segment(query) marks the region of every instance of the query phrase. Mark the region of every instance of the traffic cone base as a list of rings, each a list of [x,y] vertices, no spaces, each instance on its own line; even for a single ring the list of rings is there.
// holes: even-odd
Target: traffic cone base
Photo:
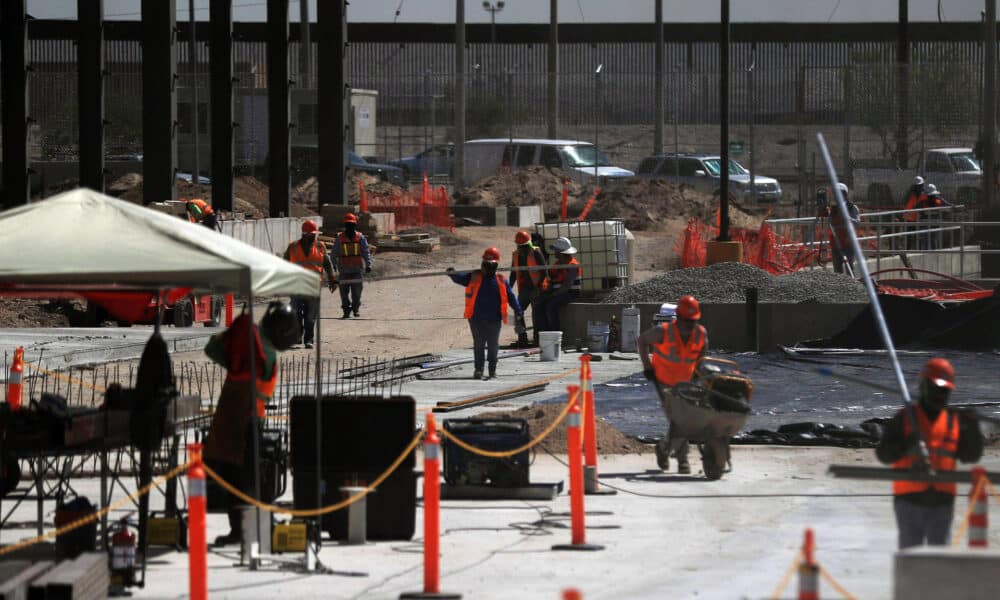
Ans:
[[[608,488],[601,488],[598,479],[597,470],[595,466],[585,466],[584,471],[585,495],[616,495],[618,491]]]
[[[454,600],[458,600],[462,598],[461,594],[445,592],[434,593],[424,592],[409,592],[399,595],[400,600],[415,599],[431,599]]]
[[[559,544],[551,546],[551,549],[555,551],[599,551],[604,549],[604,545],[593,544],[589,543],[575,544],[569,543],[571,544]]]

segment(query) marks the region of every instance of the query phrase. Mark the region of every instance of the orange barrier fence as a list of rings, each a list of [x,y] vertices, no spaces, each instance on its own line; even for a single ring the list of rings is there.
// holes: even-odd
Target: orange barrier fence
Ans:
[[[454,227],[454,219],[449,207],[450,201],[445,187],[432,188],[425,174],[422,185],[417,189],[397,191],[390,194],[378,194],[362,189],[362,199],[372,213],[394,213],[396,226],[401,228],[431,225],[450,229]]]

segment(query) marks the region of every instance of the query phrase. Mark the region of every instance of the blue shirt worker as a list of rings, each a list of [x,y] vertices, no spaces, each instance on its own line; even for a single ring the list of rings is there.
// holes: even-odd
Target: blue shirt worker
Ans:
[[[343,231],[338,234],[332,250],[335,267],[340,273],[340,293],[342,302],[343,318],[348,320],[353,312],[354,317],[360,317],[361,298],[363,287],[363,273],[370,273],[372,269],[372,262],[368,242],[364,235],[357,231],[358,220],[354,214],[348,212],[343,221]]]
[[[480,269],[471,272],[457,273],[452,267],[446,271],[454,282],[466,288],[464,317],[468,320],[473,339],[474,365],[473,379],[489,380],[496,377],[498,357],[499,337],[502,325],[508,321],[508,307],[513,307],[517,322],[521,322],[523,311],[517,297],[512,290],[509,282],[504,276],[497,273],[500,257],[500,250],[492,246],[484,252]],[[484,368],[488,360],[488,375],[484,376]]]

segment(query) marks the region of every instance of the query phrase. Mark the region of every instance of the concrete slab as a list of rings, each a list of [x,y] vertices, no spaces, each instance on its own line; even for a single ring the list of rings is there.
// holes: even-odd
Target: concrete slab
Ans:
[[[86,364],[138,358],[153,331],[153,326],[137,326],[128,328],[115,327],[91,328],[0,328],[0,358],[6,353],[9,358],[18,346],[24,346],[26,360],[33,363],[43,360],[46,368],[58,368]],[[165,327],[161,330],[171,352],[194,350],[203,347],[210,336],[222,330],[222,328],[197,327],[180,329]],[[7,372],[0,373],[0,378],[6,378]]]
[[[606,546],[601,552],[571,553],[550,551],[551,545],[570,542],[568,498],[564,492],[554,501],[443,501],[441,513],[441,589],[472,599],[556,599],[564,588],[578,587],[588,600],[603,599],[769,597],[796,555],[806,526],[815,529],[818,562],[848,591],[860,598],[891,599],[896,536],[889,483],[830,479],[824,472],[830,463],[874,463],[872,450],[746,446],[734,448],[734,470],[718,482],[656,471],[653,455],[600,457],[601,482],[620,489],[617,496],[587,497],[587,541]],[[284,554],[255,572],[236,565],[235,545],[210,552],[208,559],[211,598],[351,598],[396,599],[401,592],[422,589],[422,544],[416,539],[403,542],[381,542],[355,546],[325,543],[319,557],[334,575],[302,574],[290,567],[299,557]],[[187,596],[188,555],[159,547],[152,553],[146,588],[133,590],[134,598],[175,598]],[[530,469],[533,482],[565,480],[567,468],[556,457],[540,454]],[[224,514],[208,515],[208,540],[226,532],[227,522]],[[19,506],[10,522],[16,525],[34,520],[34,506]],[[93,499],[98,496],[96,480],[78,480],[77,490]],[[3,543],[31,536],[27,529],[3,529]],[[1000,468],[1000,452],[991,448],[984,463],[990,469]],[[955,514],[965,513],[967,489],[961,489]],[[1000,543],[1000,530],[993,528],[990,544]],[[422,531],[422,518],[418,509],[417,532]],[[153,509],[162,505],[162,498],[153,498]],[[952,585],[959,589],[965,580],[954,580]],[[782,597],[794,597],[791,586]],[[823,582],[824,597],[831,589]]]
[[[917,548],[899,552],[895,555],[894,574],[894,599],[899,600],[927,600],[947,597],[956,600],[985,600],[995,598],[1000,587],[1000,551],[981,549],[971,550],[963,548]]]

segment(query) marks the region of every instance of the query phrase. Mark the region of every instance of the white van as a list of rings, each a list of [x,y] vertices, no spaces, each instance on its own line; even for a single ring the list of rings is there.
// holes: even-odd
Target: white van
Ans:
[[[574,180],[583,183],[592,181],[596,173],[599,181],[609,178],[632,177],[634,172],[612,165],[604,153],[588,142],[570,140],[503,138],[468,140],[464,145],[465,152],[463,177],[465,184],[472,184],[484,178],[534,165],[561,169]]]

